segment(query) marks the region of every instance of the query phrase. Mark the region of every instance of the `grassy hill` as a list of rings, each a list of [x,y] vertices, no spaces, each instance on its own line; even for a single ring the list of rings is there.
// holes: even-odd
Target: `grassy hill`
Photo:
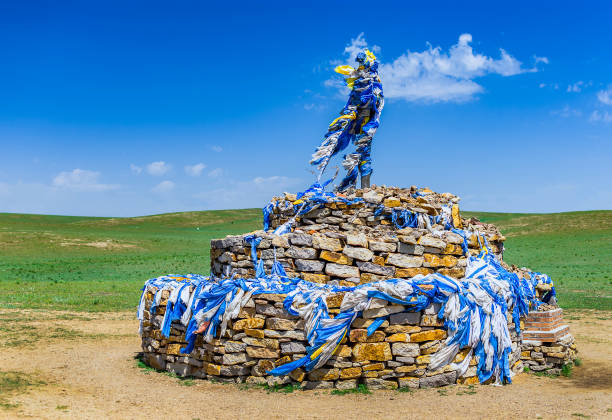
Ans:
[[[143,283],[146,279],[167,273],[209,273],[209,242],[212,238],[241,233],[261,228],[261,211],[257,209],[235,210],[175,213],[131,218],[102,218],[11,214],[0,213],[0,307],[20,307],[104,311],[134,309]],[[464,212],[464,216],[476,216],[483,221],[497,224],[507,237],[505,261],[550,274],[558,287],[561,304],[569,308],[592,308],[612,310],[612,210],[548,214],[521,214]]]

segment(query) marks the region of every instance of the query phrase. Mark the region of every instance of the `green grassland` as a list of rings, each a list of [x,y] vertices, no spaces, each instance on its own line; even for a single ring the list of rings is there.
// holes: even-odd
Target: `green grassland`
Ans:
[[[212,238],[251,231],[261,227],[261,211],[257,209],[176,213],[132,218],[106,218],[5,214],[0,213],[0,308],[30,308],[89,311],[134,310],[145,279],[169,273],[209,273],[209,243]],[[612,210],[552,214],[520,214],[463,212],[466,217],[476,216],[483,221],[497,224],[507,237],[505,259],[509,263],[550,274],[558,287],[559,300],[564,307],[612,310]]]

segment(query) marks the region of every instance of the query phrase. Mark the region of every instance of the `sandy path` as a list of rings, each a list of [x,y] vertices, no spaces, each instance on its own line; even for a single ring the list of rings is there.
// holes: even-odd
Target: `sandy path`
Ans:
[[[523,374],[516,376],[512,385],[502,387],[475,386],[475,394],[465,393],[467,387],[457,386],[404,393],[393,391],[375,391],[370,395],[332,395],[327,391],[297,391],[289,394],[269,393],[260,389],[241,389],[235,385],[223,385],[195,379],[195,385],[187,386],[179,380],[156,372],[147,372],[137,367],[134,358],[139,350],[137,323],[130,314],[96,315],[90,320],[76,319],[46,321],[51,323],[98,336],[67,340],[40,340],[36,346],[16,347],[1,347],[0,371],[22,371],[48,383],[40,387],[30,388],[28,392],[10,396],[10,402],[20,404],[15,408],[0,408],[0,418],[185,418],[190,419],[287,418],[420,418],[431,416],[438,418],[595,418],[612,418],[612,321],[607,313],[581,313],[581,318],[568,321],[577,339],[583,366],[575,368],[571,378],[549,378]]]

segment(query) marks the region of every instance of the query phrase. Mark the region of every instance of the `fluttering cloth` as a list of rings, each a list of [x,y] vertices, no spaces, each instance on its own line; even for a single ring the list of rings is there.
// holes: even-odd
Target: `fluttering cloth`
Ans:
[[[356,147],[356,152],[344,155],[343,167],[348,173],[338,186],[339,192],[356,185],[358,172],[363,176],[368,175],[372,172],[371,163],[371,151],[372,139],[379,125],[380,115],[384,105],[384,100],[382,84],[378,74],[378,62],[374,54],[367,50],[356,56],[358,67],[354,68],[348,65],[335,67],[335,71],[346,76],[345,81],[351,90],[347,103],[340,113],[340,117],[336,118],[330,125],[323,142],[313,154],[310,163],[317,166],[319,171],[319,181],[328,164],[331,157],[344,150],[352,142]]]

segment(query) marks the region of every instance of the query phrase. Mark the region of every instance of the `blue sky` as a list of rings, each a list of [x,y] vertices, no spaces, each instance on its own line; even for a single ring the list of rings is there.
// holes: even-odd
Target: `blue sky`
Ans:
[[[510,2],[505,4],[440,2],[430,7],[393,2],[316,2],[289,7],[287,2],[236,2],[213,5],[202,2],[40,2],[21,1],[0,3],[0,211],[76,215],[127,216],[179,211],[263,206],[275,192],[302,190],[314,180],[307,160],[346,101],[333,65],[347,62],[355,49],[366,45],[377,52],[387,101],[373,146],[373,183],[404,186],[416,185],[460,194],[464,210],[545,212],[612,208],[612,7],[604,2]]]

